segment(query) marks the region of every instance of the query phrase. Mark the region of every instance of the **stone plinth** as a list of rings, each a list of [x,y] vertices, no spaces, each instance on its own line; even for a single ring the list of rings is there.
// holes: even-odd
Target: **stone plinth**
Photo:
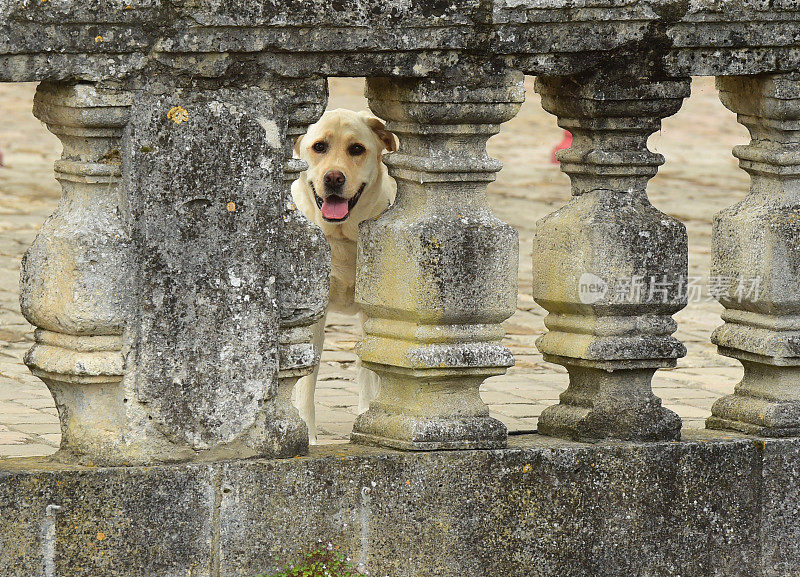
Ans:
[[[0,563],[4,577],[171,577],[179,574],[200,577],[247,577],[273,573],[308,550],[329,544],[373,574],[395,577],[489,575],[560,577],[655,575],[662,577],[788,577],[800,566],[800,554],[794,544],[800,536],[796,504],[800,498],[800,444],[795,440],[762,440],[707,431],[682,442],[581,444],[536,435],[510,438],[508,450],[405,453],[354,446],[315,448],[304,458],[116,468],[69,467],[31,459],[0,463]]]

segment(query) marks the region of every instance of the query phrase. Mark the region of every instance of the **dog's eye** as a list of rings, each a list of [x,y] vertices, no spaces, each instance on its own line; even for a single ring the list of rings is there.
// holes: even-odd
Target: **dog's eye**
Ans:
[[[312,146],[313,150],[318,153],[322,153],[326,152],[328,148],[328,144],[326,142],[322,141],[318,141]]]
[[[349,154],[353,156],[357,156],[363,154],[366,150],[364,146],[356,143],[349,146],[348,150]]]

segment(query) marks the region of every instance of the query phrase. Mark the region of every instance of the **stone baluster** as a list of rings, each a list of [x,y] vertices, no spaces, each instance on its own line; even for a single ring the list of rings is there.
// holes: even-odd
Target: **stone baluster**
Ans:
[[[45,223],[24,257],[21,272],[21,307],[24,315],[35,327],[35,344],[26,357],[26,362],[34,374],[44,381],[53,395],[61,422],[62,438],[61,446],[65,453],[99,453],[101,447],[120,439],[123,426],[119,419],[122,401],[121,384],[125,366],[122,337],[125,320],[125,305],[130,277],[130,234],[119,184],[122,172],[120,141],[130,113],[130,93],[98,89],[88,84],[66,85],[42,83],[36,91],[33,113],[62,141],[63,154],[55,164],[55,175],[62,188],[62,196],[58,207]]]
[[[733,394],[719,399],[713,406],[707,427],[715,429],[732,429],[751,434],[773,437],[800,436],[800,74],[717,78],[717,84],[723,104],[738,115],[738,119],[750,132],[752,143],[733,149],[741,167],[751,176],[751,188],[747,198],[715,216],[713,229],[711,277],[718,291],[717,298],[725,308],[723,315],[724,324],[714,332],[712,339],[721,354],[738,359],[744,367],[744,376]]]
[[[400,149],[385,160],[398,184],[396,204],[376,220],[362,225],[359,245],[356,299],[365,313],[364,338],[358,349],[363,365],[381,376],[381,393],[355,422],[352,441],[412,450],[502,447],[508,438],[505,426],[490,416],[479,395],[479,385],[488,376],[501,374],[514,362],[511,354],[500,342],[504,334],[500,323],[515,311],[518,240],[516,231],[496,218],[487,203],[486,188],[502,165],[487,155],[484,144],[499,131],[500,124],[515,116],[525,96],[521,76],[488,74],[471,77],[414,79],[368,79],[367,95],[373,112],[387,121],[387,128],[399,136]]]
[[[677,328],[671,315],[686,306],[687,236],[683,224],[655,209],[648,200],[645,187],[665,159],[647,150],[647,137],[659,129],[661,119],[678,111],[690,88],[688,79],[651,81],[637,77],[606,78],[601,75],[586,78],[538,77],[536,86],[546,110],[558,116],[559,124],[574,135],[572,147],[559,153],[562,169],[571,178],[573,198],[567,205],[538,222],[533,243],[533,296],[549,313],[544,322],[549,331],[536,342],[545,359],[565,366],[569,374],[569,387],[560,397],[560,404],[546,408],[539,420],[539,433],[575,439],[612,438],[638,440],[679,439],[681,420],[652,394],[651,377],[658,368],[675,366],[677,359],[685,354],[685,347],[671,335]]]
[[[313,326],[324,314],[328,296],[328,282],[330,267],[330,249],[321,230],[304,216],[293,203],[290,186],[307,167],[303,159],[293,158],[293,144],[297,137],[305,134],[309,125],[317,121],[324,111],[327,100],[327,83],[325,79],[285,80],[285,96],[289,117],[284,149],[284,206],[282,240],[280,247],[280,268],[278,278],[280,319],[279,336],[279,370],[278,401],[285,414],[286,426],[297,430],[296,437],[308,440],[307,428],[291,401],[291,392],[299,377],[310,374],[318,362],[321,351],[315,350],[313,343]]]

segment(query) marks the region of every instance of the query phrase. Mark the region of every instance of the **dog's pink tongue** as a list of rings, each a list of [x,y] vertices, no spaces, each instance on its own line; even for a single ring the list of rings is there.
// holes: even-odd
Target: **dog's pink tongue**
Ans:
[[[341,219],[347,216],[348,212],[348,200],[337,196],[330,196],[324,199],[321,209],[323,216],[328,219],[337,220]]]

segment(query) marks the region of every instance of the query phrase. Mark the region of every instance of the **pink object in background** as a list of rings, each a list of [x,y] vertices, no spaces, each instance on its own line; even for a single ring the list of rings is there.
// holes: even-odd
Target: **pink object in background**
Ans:
[[[564,130],[564,137],[562,141],[554,148],[551,154],[551,161],[555,164],[560,164],[556,157],[556,153],[561,150],[570,148],[573,140],[573,136],[568,130]]]

